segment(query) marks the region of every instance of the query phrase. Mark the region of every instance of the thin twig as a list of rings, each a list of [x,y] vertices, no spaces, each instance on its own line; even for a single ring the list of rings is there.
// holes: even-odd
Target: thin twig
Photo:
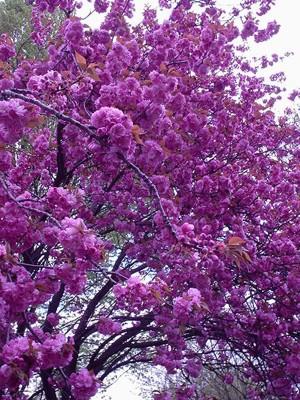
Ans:
[[[28,320],[25,312],[23,312],[22,315],[24,319],[26,325],[28,329],[33,336],[37,341],[37,342],[41,344],[43,343],[41,339],[39,337],[35,332],[31,326]],[[67,379],[68,379],[66,375],[62,369],[63,368],[57,367],[57,369],[61,374],[67,383]]]
[[[156,186],[148,176],[136,165],[127,159],[120,153],[119,152],[119,157],[133,170],[136,172],[147,185],[152,193],[154,194],[157,201],[158,201],[159,209],[167,226],[176,240],[179,240],[177,234],[177,233],[168,217],[166,212],[162,204],[160,196],[158,190]]]
[[[159,209],[163,217],[164,222],[177,242],[181,243],[184,246],[191,248],[200,252],[202,251],[197,242],[188,242],[184,239],[178,237],[177,233],[170,220],[163,206],[158,190],[156,186],[148,176],[136,165],[124,157],[123,154],[119,153],[119,157],[134,171],[139,175],[142,180],[146,183],[150,190],[154,194],[159,206]]]
[[[0,181],[9,198],[21,208],[29,211],[41,214],[47,217],[51,220],[60,228],[61,228],[61,225],[57,219],[55,218],[49,213],[45,211],[32,207],[21,204],[20,203],[10,192],[6,183],[2,177],[0,177]]]
[[[90,137],[99,140],[99,139],[95,133],[88,127],[77,120],[60,112],[39,100],[32,98],[26,96],[13,90],[6,90],[2,92],[3,95],[14,98],[18,98],[28,103],[36,105],[50,114],[55,116],[59,119],[75,126],[88,133]]]

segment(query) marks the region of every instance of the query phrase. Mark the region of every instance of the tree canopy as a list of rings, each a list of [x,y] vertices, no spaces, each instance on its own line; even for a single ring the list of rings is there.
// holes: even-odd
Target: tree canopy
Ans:
[[[36,33],[34,33],[34,15],[32,15],[30,5],[23,0],[4,0],[0,2],[0,34],[8,34],[10,38],[13,42],[18,60],[25,58],[29,59],[33,58],[37,59],[46,56],[45,48],[41,47],[38,42],[32,40]],[[54,13],[46,13],[44,22],[45,24],[47,20],[49,39],[56,34],[59,25],[63,18],[63,11],[56,10]]]
[[[161,0],[159,6],[169,11],[169,19],[158,22],[157,10],[146,7],[141,24],[135,25],[132,18],[137,0],[95,0],[94,8],[101,16],[98,28],[91,28],[74,13],[79,6],[74,0],[29,0],[34,29],[30,40],[46,51],[44,59],[18,54],[9,33],[0,37],[0,399],[88,400],[104,388],[107,378],[126,366],[160,365],[170,374],[182,371],[187,380],[170,391],[153,392],[154,400],[210,399],[196,384],[204,371],[209,371],[227,384],[235,384],[235,376],[247,386],[247,399],[300,399],[299,286],[300,207],[299,192],[299,130],[289,122],[289,114],[277,118],[271,109],[281,92],[279,87],[265,83],[259,75],[259,66],[247,61],[244,51],[249,41],[266,41],[278,32],[280,26],[274,20],[262,26],[261,19],[271,8],[274,0],[243,0],[229,13],[224,12],[211,1]],[[49,38],[49,15],[59,11],[64,16],[54,37]]]

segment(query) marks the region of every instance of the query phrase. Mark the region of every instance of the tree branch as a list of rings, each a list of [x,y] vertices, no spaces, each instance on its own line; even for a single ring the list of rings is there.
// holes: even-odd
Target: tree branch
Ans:
[[[58,122],[56,130],[57,140],[57,174],[54,182],[54,186],[57,187],[62,183],[63,183],[67,175],[67,172],[65,166],[65,158],[62,144],[63,138],[63,132],[64,126],[65,125],[60,122]]]
[[[57,226],[61,228],[61,225],[58,220],[54,218],[51,214],[47,212],[30,206],[26,206],[20,203],[9,191],[8,187],[6,183],[2,177],[0,177],[0,182],[5,190],[9,198],[21,208],[26,210],[40,214],[41,214],[45,217],[47,217],[54,222]]]
[[[119,157],[134,171],[139,175],[142,180],[146,183],[152,193],[154,194],[159,206],[159,209],[167,226],[172,234],[176,240],[179,240],[176,231],[168,217],[166,212],[162,204],[160,196],[158,190],[156,186],[148,176],[136,165],[124,157],[123,154],[119,153]]]
[[[22,100],[28,103],[33,104],[39,107],[50,114],[58,118],[58,119],[71,124],[79,128],[87,133],[91,137],[99,141],[99,137],[88,127],[77,120],[60,112],[48,105],[40,101],[41,100],[34,99],[20,93],[18,93],[13,90],[4,90],[6,91],[2,91],[2,94],[8,97],[13,98],[17,98]]]
[[[48,307],[47,315],[49,315],[51,313],[56,313],[57,310],[59,306],[61,300],[64,293],[65,285],[62,283],[58,292],[53,296],[51,301]],[[43,331],[46,332],[52,332],[53,328],[53,327],[47,320],[44,325]]]

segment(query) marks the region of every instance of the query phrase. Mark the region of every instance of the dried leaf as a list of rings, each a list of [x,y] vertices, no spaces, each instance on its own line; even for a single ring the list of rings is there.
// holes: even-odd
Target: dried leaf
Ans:
[[[162,139],[159,143],[166,157],[169,157],[172,153],[166,146],[163,140]]]
[[[246,262],[251,262],[251,258],[249,254],[247,253],[249,252],[243,251],[242,254],[243,257]]]
[[[165,112],[166,116],[171,117],[173,116],[174,112],[172,110],[166,109]]]
[[[160,292],[154,289],[153,288],[152,293],[156,299],[156,300],[161,301],[162,297]]]
[[[160,66],[160,72],[162,73],[166,73],[168,69],[167,68],[166,64],[165,63],[161,63]]]
[[[41,115],[35,117],[34,118],[27,122],[26,126],[29,128],[35,128],[40,126],[44,123],[45,117]]]
[[[87,68],[90,68],[99,67],[101,66],[97,63],[90,63]]]
[[[43,292],[47,293],[49,291],[46,285],[42,283],[38,283],[35,285],[36,289],[37,289],[41,292]]]
[[[81,69],[86,69],[87,63],[87,62],[84,56],[83,56],[79,53],[76,51],[75,52],[75,58],[77,62]]]
[[[69,79],[70,77],[70,71],[62,71],[61,74],[62,75],[64,79]]]
[[[128,69],[124,69],[122,73],[122,77],[126,78],[127,77],[130,75],[130,71]]]
[[[239,237],[235,236],[234,236],[230,238],[229,237],[228,244],[230,246],[241,246],[245,244],[246,242],[245,240]]]
[[[143,142],[141,138],[142,133],[143,134],[142,130],[139,125],[133,125],[132,129],[132,133],[136,142],[139,144],[143,144]]]
[[[133,73],[132,76],[137,79],[140,79],[141,75],[141,72],[139,71],[137,71]]]
[[[204,311],[208,312],[210,311],[208,305],[204,302],[200,302],[199,304],[195,305],[194,306],[195,310],[203,312]]]
[[[7,69],[8,65],[8,63],[1,61],[0,62],[0,69]]]
[[[94,65],[93,67],[91,63],[87,68],[87,70],[86,71],[88,76],[89,76],[96,81],[100,81],[100,79],[94,67]]]
[[[183,74],[174,67],[173,67],[168,70],[168,74],[175,77],[181,77],[182,75]]]
[[[117,35],[116,41],[124,45],[126,43],[126,39],[124,37],[118,36]]]
[[[143,83],[143,85],[147,86],[151,86],[152,85],[152,81],[150,80],[144,80]]]

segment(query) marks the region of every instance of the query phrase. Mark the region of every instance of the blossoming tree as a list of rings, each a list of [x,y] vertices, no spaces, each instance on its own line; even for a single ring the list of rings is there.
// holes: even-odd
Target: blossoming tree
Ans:
[[[210,1],[160,0],[160,6],[169,10],[169,20],[159,24],[155,9],[146,8],[141,25],[134,26],[130,23],[135,3],[130,0],[95,0],[94,10],[101,15],[98,29],[91,29],[74,14],[77,4],[72,0],[31,0],[33,27],[32,41],[48,50],[46,59],[25,59],[16,54],[12,41],[5,33],[0,40],[0,391],[1,399],[89,399],[104,386],[106,377],[127,366],[144,363],[164,366],[170,375],[181,369],[189,379],[174,392],[154,393],[155,399],[205,399],[193,384],[203,368],[219,373],[226,383],[233,383],[232,370],[249,382],[248,399],[300,399],[299,286],[300,205],[299,196],[299,134],[286,117],[276,119],[270,108],[278,96],[278,87],[264,84],[257,74],[257,67],[244,60],[243,49],[247,40],[266,41],[279,30],[275,21],[260,27],[259,20],[271,7],[273,0],[245,0],[227,16]],[[60,9],[66,17],[54,40],[48,41],[49,26],[46,15]]]

